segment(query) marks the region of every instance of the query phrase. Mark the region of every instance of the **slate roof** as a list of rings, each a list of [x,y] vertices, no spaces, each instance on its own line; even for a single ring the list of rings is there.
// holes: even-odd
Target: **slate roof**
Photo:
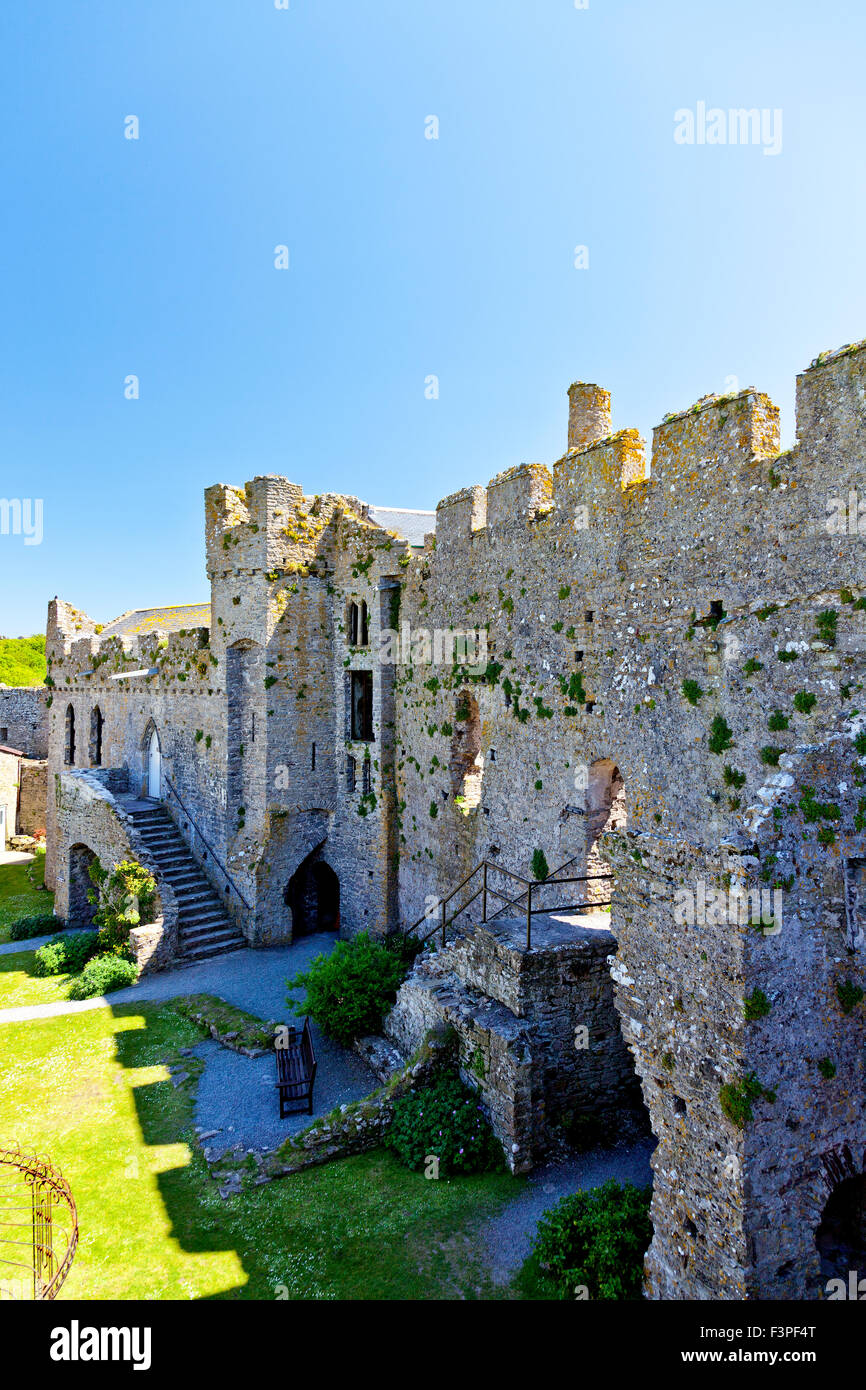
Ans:
[[[377,524],[388,530],[396,532],[414,546],[423,546],[425,534],[436,531],[436,512],[382,507],[370,505],[368,509],[369,518]]]
[[[119,616],[103,627],[100,637],[141,635],[155,631],[171,632],[210,626],[211,608],[209,603],[149,608],[129,611]]]

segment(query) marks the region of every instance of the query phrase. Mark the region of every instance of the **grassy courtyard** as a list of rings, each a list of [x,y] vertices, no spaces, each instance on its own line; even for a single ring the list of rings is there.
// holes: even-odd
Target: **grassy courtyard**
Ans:
[[[520,1181],[505,1173],[429,1182],[381,1150],[315,1168],[222,1201],[202,1158],[191,1145],[194,1077],[174,1088],[166,1068],[179,1060],[178,1050],[201,1041],[201,1029],[166,1005],[141,1003],[0,1026],[0,1138],[48,1155],[62,1167],[77,1200],[81,1230],[80,1245],[61,1299],[176,1299],[205,1298],[430,1299],[497,1296],[489,1284],[476,1235],[478,1225],[520,1191]]]
[[[0,865],[0,946],[10,941],[9,932],[10,924],[21,918],[38,916],[52,912],[54,895],[42,888],[45,864],[45,853],[39,853],[32,862]]]
[[[32,974],[35,951],[26,949],[19,952],[0,955],[0,1010],[16,1007],[50,1003],[67,998],[70,975],[64,974],[40,978]]]

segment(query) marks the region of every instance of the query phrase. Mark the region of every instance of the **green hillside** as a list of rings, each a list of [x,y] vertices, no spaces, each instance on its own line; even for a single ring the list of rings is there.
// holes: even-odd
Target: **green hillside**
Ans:
[[[38,686],[44,684],[46,673],[45,650],[45,635],[34,635],[29,637],[9,638],[0,638],[0,683],[10,686]]]

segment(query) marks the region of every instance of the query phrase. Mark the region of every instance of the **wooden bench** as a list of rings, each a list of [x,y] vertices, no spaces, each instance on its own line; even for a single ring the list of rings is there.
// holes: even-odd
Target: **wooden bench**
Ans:
[[[313,1114],[313,1091],[317,1067],[310,1030],[309,1018],[305,1018],[300,1039],[294,1026],[288,1029],[288,1040],[286,1046],[275,1046],[277,1073],[276,1086],[279,1092],[280,1118],[286,1118],[292,1110],[297,1111],[306,1105],[308,1114]]]

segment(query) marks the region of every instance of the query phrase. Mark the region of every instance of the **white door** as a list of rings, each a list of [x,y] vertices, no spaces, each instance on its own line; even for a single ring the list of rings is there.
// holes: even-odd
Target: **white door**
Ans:
[[[155,799],[161,799],[161,783],[160,768],[161,760],[158,736],[155,730],[151,733],[148,750],[147,780],[149,797]]]

